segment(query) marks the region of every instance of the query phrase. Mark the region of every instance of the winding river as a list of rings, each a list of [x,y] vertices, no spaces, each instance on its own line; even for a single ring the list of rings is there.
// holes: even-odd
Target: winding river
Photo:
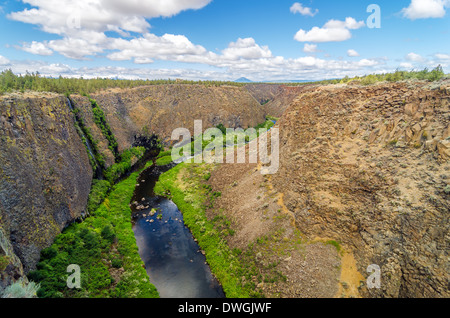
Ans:
[[[155,195],[153,189],[161,174],[171,167],[161,167],[153,166],[144,171],[140,176],[132,202],[133,229],[139,249],[139,253],[144,263],[151,282],[156,286],[161,298],[221,298],[225,297],[222,287],[212,274],[205,257],[201,252],[200,248],[189,230],[184,224],[182,214],[172,201]]]

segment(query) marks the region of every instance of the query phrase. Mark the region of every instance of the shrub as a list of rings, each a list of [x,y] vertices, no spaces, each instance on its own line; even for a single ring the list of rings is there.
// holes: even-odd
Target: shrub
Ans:
[[[113,259],[111,264],[113,268],[117,268],[116,269],[123,267],[123,261],[121,259],[117,258]]]
[[[115,242],[116,236],[111,226],[107,225],[102,229],[101,236],[105,239],[111,243]]]
[[[20,280],[13,284],[7,287],[3,292],[1,296],[3,298],[35,298],[40,287],[40,285],[33,282],[29,282],[27,285],[23,279],[20,279]]]
[[[7,256],[0,256],[0,272],[5,270],[8,265],[10,262],[9,257]]]
[[[93,214],[100,205],[102,203],[103,203],[106,198],[111,187],[111,183],[106,180],[93,180],[93,185],[92,183],[91,191],[89,195],[87,208],[89,213]]]
[[[43,249],[41,252],[41,259],[43,260],[47,259],[51,259],[55,257],[58,253],[58,251],[53,247],[48,247],[50,248]]]

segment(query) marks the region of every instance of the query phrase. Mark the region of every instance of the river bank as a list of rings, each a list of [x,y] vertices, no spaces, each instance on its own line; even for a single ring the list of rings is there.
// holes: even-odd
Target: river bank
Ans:
[[[226,296],[217,280],[212,274],[205,257],[190,231],[185,225],[183,215],[177,207],[175,203],[166,198],[155,195],[153,190],[161,174],[171,169],[174,165],[161,166],[154,165],[143,171],[140,175],[132,201],[132,210],[133,228],[140,255],[145,265],[151,281],[157,288],[161,298],[222,298]]]
[[[108,196],[95,212],[81,223],[74,223],[57,236],[52,246],[42,251],[40,261],[37,266],[37,270],[29,273],[28,278],[33,281],[39,283],[41,287],[38,292],[38,297],[45,298],[92,298],[96,297],[107,298],[158,298],[159,295],[154,285],[150,282],[139,254],[131,223],[131,212],[130,204],[140,172],[138,171],[133,173],[127,178],[115,185]],[[66,281],[68,277],[67,267],[72,264],[80,265],[81,277],[81,289],[68,289]]]

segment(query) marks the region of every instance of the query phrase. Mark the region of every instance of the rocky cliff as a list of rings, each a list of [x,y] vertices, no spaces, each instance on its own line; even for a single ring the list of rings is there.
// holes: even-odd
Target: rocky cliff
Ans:
[[[299,86],[281,86],[278,91],[268,103],[264,105],[264,109],[268,115],[276,117],[281,117],[288,107],[302,92],[307,90],[316,86],[312,85],[301,85]]]
[[[359,271],[367,277],[366,270],[369,265],[376,264],[382,268],[382,289],[361,289],[362,295],[396,297],[449,297],[448,267],[449,221],[449,158],[450,153],[449,128],[450,83],[446,81],[439,84],[413,83],[382,84],[366,87],[326,86],[305,91],[289,106],[279,124],[281,136],[281,167],[279,173],[273,176],[274,187],[285,195],[285,205],[295,214],[295,221],[299,229],[311,237],[330,237],[343,243],[347,248],[355,253]]]
[[[177,128],[188,128],[193,135],[194,120],[202,120],[204,130],[221,124],[231,128],[241,127],[245,128],[254,126],[265,121],[264,112],[257,101],[243,88],[229,86],[209,87],[202,85],[183,85],[162,85],[142,87],[133,89],[113,90],[91,95],[105,112],[109,124],[119,144],[119,151],[132,146],[136,135],[145,131],[158,135],[164,142],[169,144],[173,130]]]
[[[271,246],[283,243],[289,257],[279,251],[269,254],[267,249],[259,252],[267,257],[286,278],[286,283],[261,284],[260,288],[266,293],[291,297],[449,297],[449,213],[450,97],[450,81],[437,83],[411,82],[365,86],[332,85],[302,88],[285,111],[279,110],[282,115],[277,125],[280,130],[280,170],[274,175],[262,178],[255,166],[222,165],[212,176],[212,186],[223,194],[216,204],[231,220],[236,233],[229,241],[230,246],[244,249],[267,236],[273,240]],[[367,268],[374,264],[381,268],[381,289],[367,289]],[[315,242],[329,242],[340,250],[340,276],[330,277],[336,257],[330,250],[325,250]],[[292,244],[298,239],[294,231],[302,233],[303,242],[307,242],[303,249],[295,249]],[[282,229],[283,237],[276,233]],[[265,271],[263,262],[260,271]]]
[[[50,245],[57,234],[69,223],[83,215],[91,185],[92,173],[86,150],[75,128],[73,116],[67,105],[65,97],[55,95],[27,94],[0,96],[0,218],[1,244],[0,253],[7,261],[1,274],[0,284],[6,285],[19,277],[22,270],[26,272],[33,269],[39,258],[40,250]]]

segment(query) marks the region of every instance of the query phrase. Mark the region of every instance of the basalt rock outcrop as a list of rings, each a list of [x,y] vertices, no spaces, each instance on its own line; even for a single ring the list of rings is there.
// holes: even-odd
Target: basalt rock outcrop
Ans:
[[[449,198],[449,159],[450,85],[449,80],[433,84],[416,82],[362,86],[326,86],[303,91],[288,108],[279,122],[281,153],[279,172],[273,176],[274,187],[284,194],[285,203],[289,210],[294,213],[297,227],[308,236],[330,238],[340,242],[355,255],[359,272],[367,278],[366,268],[373,263],[381,267],[381,289],[369,289],[359,286],[361,295],[368,297],[449,297]]]
[[[92,179],[92,172],[86,150],[75,128],[73,115],[67,106],[65,97],[54,95],[21,95],[0,96],[0,232],[1,240],[0,255],[6,260],[1,276],[2,285],[11,283],[35,267],[42,249],[51,245],[55,236],[69,224],[84,215]]]
[[[143,132],[158,135],[164,143],[170,144],[172,132],[178,128],[188,128],[193,135],[194,131],[194,120],[203,120],[203,130],[221,124],[231,128],[244,128],[253,127],[265,120],[264,113],[259,103],[244,88],[228,86],[214,87],[208,87],[204,85],[183,85],[159,85],[143,87],[133,89],[113,90],[91,95],[98,103],[105,113],[109,124],[119,144],[119,151],[128,148],[133,144],[135,136]]]
[[[264,105],[264,109],[268,115],[276,117],[281,117],[291,103],[304,91],[310,89],[315,85],[308,85],[304,85],[296,86],[286,86],[284,85],[280,87],[277,93],[268,103]]]

